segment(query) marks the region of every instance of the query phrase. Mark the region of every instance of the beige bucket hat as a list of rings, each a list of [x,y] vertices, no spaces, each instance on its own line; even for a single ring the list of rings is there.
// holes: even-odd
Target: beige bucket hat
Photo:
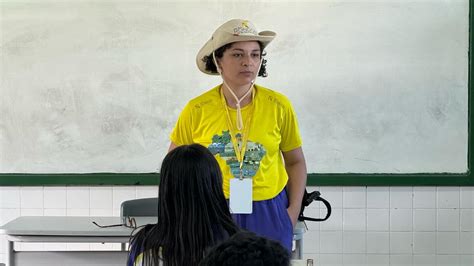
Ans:
[[[216,72],[207,71],[205,67],[204,57],[209,55],[217,49],[227,44],[242,41],[257,41],[261,42],[264,48],[273,40],[276,35],[276,33],[272,31],[264,31],[258,32],[254,25],[250,21],[241,19],[233,19],[228,21],[215,30],[212,36],[199,51],[196,58],[196,62],[198,67],[203,73],[211,75],[220,75]]]

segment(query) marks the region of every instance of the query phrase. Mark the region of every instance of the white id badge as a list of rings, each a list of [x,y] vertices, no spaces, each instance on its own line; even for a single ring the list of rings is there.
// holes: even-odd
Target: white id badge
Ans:
[[[236,214],[248,214],[252,213],[252,178],[237,179],[239,178],[230,179],[230,199],[229,204],[230,212]]]

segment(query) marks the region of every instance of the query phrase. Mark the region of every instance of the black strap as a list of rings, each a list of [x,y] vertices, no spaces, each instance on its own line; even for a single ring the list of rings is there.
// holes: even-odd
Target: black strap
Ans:
[[[327,220],[330,216],[332,211],[330,203],[326,200],[319,195],[321,195],[319,191],[314,191],[310,193],[308,193],[305,188],[305,193],[304,195],[300,213],[298,220],[303,221],[315,221],[319,222]],[[321,201],[325,206],[327,210],[327,215],[323,218],[315,218],[304,216],[304,211],[305,207],[306,207],[314,201]]]

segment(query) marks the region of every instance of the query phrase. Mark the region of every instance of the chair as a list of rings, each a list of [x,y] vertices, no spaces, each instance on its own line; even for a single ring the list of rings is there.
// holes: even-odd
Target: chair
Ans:
[[[121,207],[121,214],[122,220],[129,216],[137,217],[144,216],[158,216],[158,197],[153,198],[145,198],[139,199],[129,200],[122,202]],[[303,233],[306,231],[303,223],[299,221],[294,230],[295,250],[291,256],[295,259],[303,259],[303,247],[302,249],[303,241]],[[125,251],[126,246],[122,243],[122,250]],[[121,221],[125,223],[125,220]]]
[[[292,259],[302,260],[303,258],[303,235],[306,231],[306,225],[303,223],[305,222],[297,221],[297,223],[293,231],[294,250],[293,250],[291,255]]]
[[[129,200],[122,202],[120,216],[123,218],[131,216],[135,217],[146,216],[158,216],[158,196],[153,198],[145,198]]]
[[[125,223],[125,218],[131,216],[136,217],[145,216],[158,217],[158,196],[153,198],[145,198],[129,200],[122,202],[120,212],[120,217],[122,218],[122,222]],[[122,251],[126,251],[126,244],[122,242],[121,247]]]

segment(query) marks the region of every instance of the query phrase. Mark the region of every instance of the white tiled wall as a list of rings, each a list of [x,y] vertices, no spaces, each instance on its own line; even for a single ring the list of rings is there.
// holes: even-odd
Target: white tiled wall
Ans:
[[[304,236],[304,253],[306,258],[314,258],[317,265],[349,265],[353,266],[372,265],[424,265],[474,266],[474,187],[310,187],[309,191],[320,190],[323,197],[331,202],[333,209],[332,217],[323,223],[307,222],[308,230]],[[157,196],[157,187],[109,186],[97,187],[0,187],[0,224],[4,224],[14,218],[23,215],[118,216],[120,203],[128,199]],[[85,244],[37,244],[23,245],[19,249],[94,249],[117,248],[117,245]],[[308,216],[325,216],[325,209],[317,203],[312,203],[304,213]],[[0,236],[0,263],[4,258],[4,236]]]

